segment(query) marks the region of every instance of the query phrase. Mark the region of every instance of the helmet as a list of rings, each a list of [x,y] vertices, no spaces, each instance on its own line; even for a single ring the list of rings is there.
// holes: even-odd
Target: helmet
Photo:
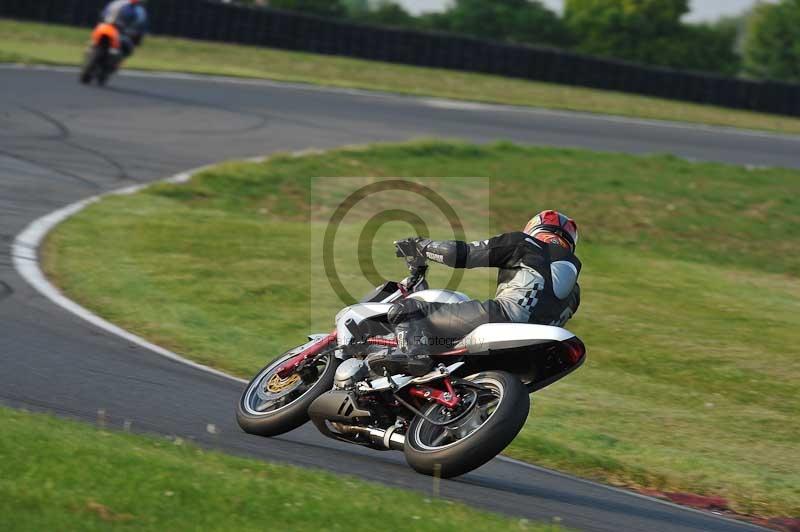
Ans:
[[[525,227],[523,231],[531,236],[535,236],[544,237],[539,239],[549,243],[567,244],[574,251],[578,241],[579,237],[576,223],[570,218],[563,214],[553,210],[547,210],[541,212],[532,218]],[[550,238],[546,237],[550,234]]]

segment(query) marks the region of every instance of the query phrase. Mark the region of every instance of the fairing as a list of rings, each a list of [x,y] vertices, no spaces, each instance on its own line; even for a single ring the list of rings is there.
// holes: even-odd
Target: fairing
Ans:
[[[93,31],[91,37],[93,45],[98,46],[103,38],[107,38],[112,48],[116,49],[120,49],[120,37],[119,32],[114,25],[106,23],[101,23],[96,26]]]
[[[455,348],[466,348],[470,354],[488,353],[490,351],[503,350],[545,344],[555,342],[562,342],[576,336],[568,330],[558,327],[533,324],[513,323],[493,323],[479,326],[458,343]]]

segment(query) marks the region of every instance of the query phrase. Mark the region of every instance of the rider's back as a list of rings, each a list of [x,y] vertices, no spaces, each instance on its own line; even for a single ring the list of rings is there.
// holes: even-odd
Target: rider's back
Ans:
[[[146,31],[147,23],[147,13],[143,6],[132,3],[128,0],[113,0],[103,11],[101,17],[102,21],[116,26],[121,30],[127,33],[142,34]]]
[[[497,282],[498,286],[495,300],[500,304],[511,321],[563,326],[576,311],[580,301],[580,290],[578,279],[581,268],[581,263],[573,251],[556,244],[543,242],[521,232],[514,232],[501,235],[500,239],[506,241],[506,245],[513,249],[506,252],[499,267]]]

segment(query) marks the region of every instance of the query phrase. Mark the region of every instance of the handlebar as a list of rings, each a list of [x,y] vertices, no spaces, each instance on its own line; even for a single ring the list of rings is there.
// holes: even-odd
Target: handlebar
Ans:
[[[406,284],[410,288],[415,286],[424,279],[428,268],[427,264],[423,264],[416,266],[409,266],[410,275]]]
[[[420,255],[416,255],[411,256],[406,254],[398,241],[395,245],[397,251],[396,256],[404,259],[408,268],[410,275],[406,282],[406,286],[410,287],[414,286],[425,277],[428,267],[426,258]]]

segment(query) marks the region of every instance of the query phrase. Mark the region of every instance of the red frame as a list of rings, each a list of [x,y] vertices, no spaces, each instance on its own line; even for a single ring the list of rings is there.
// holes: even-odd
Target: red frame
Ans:
[[[329,334],[285,362],[278,368],[276,372],[281,379],[287,378],[304,362],[308,359],[318,354],[324,349],[329,346],[337,340],[337,331],[335,330]]]
[[[367,339],[367,343],[372,345],[376,345],[390,347],[397,347],[397,342],[396,340],[381,338],[373,337]]]
[[[453,408],[459,404],[460,398],[456,395],[449,377],[445,377],[442,382],[447,390],[442,390],[426,386],[416,385],[408,389],[411,396],[426,400],[432,400],[448,408]],[[445,399],[444,395],[449,394],[451,399]]]
[[[465,354],[468,352],[468,348],[464,347],[465,348],[460,348],[440,353],[435,353],[431,356],[460,356]]]

